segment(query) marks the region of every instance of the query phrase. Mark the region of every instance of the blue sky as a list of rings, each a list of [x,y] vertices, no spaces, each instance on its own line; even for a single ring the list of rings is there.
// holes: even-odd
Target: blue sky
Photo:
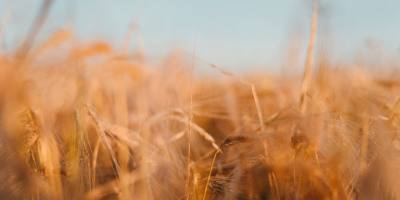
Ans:
[[[197,56],[204,60],[234,68],[243,68],[247,66],[278,66],[285,57],[285,50],[290,42],[290,38],[299,38],[299,44],[302,49],[306,46],[310,14],[309,1],[305,0],[203,0],[194,1],[190,0],[55,0],[46,28],[42,31],[44,36],[61,27],[72,27],[82,39],[105,39],[117,45],[121,44],[130,24],[138,25],[138,30],[133,36],[132,48],[136,48],[139,40],[150,56],[161,57],[177,47],[190,53],[195,45]],[[333,1],[321,0],[322,8],[319,39],[323,39],[332,53],[337,59],[347,59],[351,58],[364,47],[367,41],[374,41],[392,56],[400,57],[400,0],[337,0]],[[5,34],[6,46],[10,48],[26,33],[27,29],[40,5],[41,0],[0,0],[0,20],[5,22]]]

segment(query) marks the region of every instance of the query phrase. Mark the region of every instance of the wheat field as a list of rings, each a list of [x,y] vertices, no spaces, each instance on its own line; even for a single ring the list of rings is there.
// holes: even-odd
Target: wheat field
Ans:
[[[197,59],[174,52],[156,64],[142,52],[128,52],[103,41],[84,42],[79,40],[69,31],[58,31],[46,40],[35,45],[27,44],[14,52],[1,52],[0,57],[0,194],[0,199],[53,200],[144,199],[228,200],[305,199],[359,200],[370,199],[400,199],[400,136],[400,75],[395,69],[376,70],[360,66],[345,66],[327,61],[314,55],[314,45],[317,20],[316,14],[311,21],[311,32],[304,74],[268,74],[248,72],[238,75],[217,64],[203,62],[200,67]],[[198,73],[196,68],[206,67],[214,74]]]

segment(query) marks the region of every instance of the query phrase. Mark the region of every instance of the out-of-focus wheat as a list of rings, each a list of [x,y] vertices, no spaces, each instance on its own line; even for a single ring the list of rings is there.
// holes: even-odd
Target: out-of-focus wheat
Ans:
[[[81,43],[70,44],[74,36],[66,31],[58,32],[48,40],[32,48],[22,67],[14,67],[21,64],[20,58],[5,54],[0,55],[0,158],[4,161],[0,166],[0,197],[8,199],[263,199],[400,199],[398,170],[400,165],[399,110],[400,75],[394,73],[390,76],[352,68],[331,68],[325,65],[323,70],[316,70],[312,80],[312,95],[307,98],[307,110],[298,106],[302,86],[298,81],[301,77],[293,78],[252,74],[241,76],[228,72],[213,64],[217,72],[232,78],[228,82],[206,75],[192,76],[191,64],[182,56],[173,53],[159,66],[148,67],[150,62],[143,57],[127,54],[125,50],[121,52],[105,42]]]

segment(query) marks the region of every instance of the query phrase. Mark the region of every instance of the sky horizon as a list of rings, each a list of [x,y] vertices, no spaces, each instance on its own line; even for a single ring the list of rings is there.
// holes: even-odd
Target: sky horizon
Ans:
[[[248,66],[256,66],[283,65],[288,48],[293,46],[293,40],[297,39],[299,51],[304,52],[306,47],[311,11],[309,0],[294,0],[268,1],[256,0],[249,2],[235,0],[229,1],[225,0],[215,1],[156,0],[152,1],[140,0],[123,0],[119,1],[103,0],[88,0],[84,1],[72,0],[55,0],[41,35],[45,36],[63,27],[70,27],[82,40],[104,39],[120,47],[132,23],[137,27],[137,31],[132,34],[133,40],[131,45],[133,49],[141,45],[147,54],[154,57],[164,56],[174,49],[180,49],[186,52],[192,52],[195,48],[196,56],[211,62],[234,68],[244,68]],[[351,1],[342,0],[332,1],[322,0],[318,37],[318,42],[328,49],[333,58],[340,60],[353,59],[363,53],[365,47],[379,49],[395,60],[400,54],[400,14],[397,10],[400,6],[400,2],[393,0],[376,1],[370,0],[355,0]],[[0,21],[4,28],[5,45],[9,48],[20,41],[26,33],[42,1],[38,0],[25,1],[21,0],[0,0]]]

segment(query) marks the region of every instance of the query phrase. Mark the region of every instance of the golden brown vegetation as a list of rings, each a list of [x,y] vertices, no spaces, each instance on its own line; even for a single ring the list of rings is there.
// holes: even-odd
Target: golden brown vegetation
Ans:
[[[151,67],[142,55],[127,55],[111,48],[108,44],[99,42],[84,44],[69,42],[71,35],[66,32],[58,32],[47,41],[37,47],[23,57],[4,54],[0,56],[0,159],[0,198],[5,199],[248,199],[400,199],[399,181],[400,155],[399,121],[400,117],[400,83],[398,74],[384,75],[353,68],[335,68],[327,64],[317,65],[314,76],[308,77],[306,94],[299,76],[254,76],[240,77],[212,64],[220,77],[202,75],[194,77],[191,62],[176,54],[171,55],[158,68]],[[300,101],[302,95],[306,95],[307,101]]]
[[[209,64],[221,77],[201,75],[195,77],[194,68],[196,57],[189,61],[178,54],[172,54],[159,66],[150,66],[149,61],[141,53],[131,54],[114,49],[105,42],[82,44],[68,32],[60,31],[41,44],[33,46],[33,42],[45,20],[52,0],[45,0],[28,36],[14,55],[4,53],[0,54],[0,157],[3,161],[0,167],[0,199],[88,199],[189,199],[193,200],[220,199],[234,200],[299,199],[400,199],[399,183],[400,177],[396,172],[400,169],[400,94],[400,74],[385,75],[358,68],[338,68],[323,60],[313,69],[317,27],[318,1],[314,0],[310,34],[303,78],[296,75],[268,76],[238,76],[214,64]]]

